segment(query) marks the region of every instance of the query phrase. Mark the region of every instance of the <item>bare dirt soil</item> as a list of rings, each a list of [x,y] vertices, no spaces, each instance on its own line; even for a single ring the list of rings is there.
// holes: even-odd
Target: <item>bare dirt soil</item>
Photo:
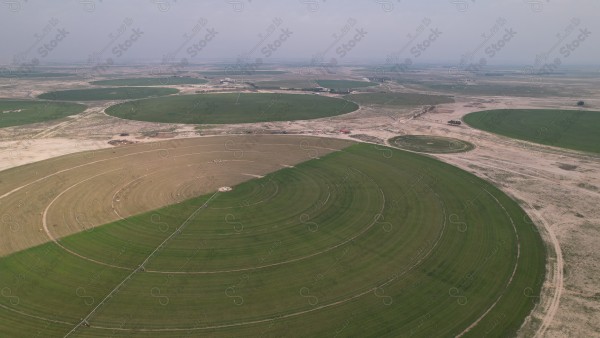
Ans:
[[[5,255],[74,233],[92,229],[96,226],[179,202],[215,191],[222,186],[233,186],[242,182],[310,159],[319,157],[349,145],[349,141],[302,136],[265,135],[261,136],[224,136],[178,139],[152,143],[143,143],[93,151],[81,152],[30,164],[0,172],[0,212],[2,224],[9,229],[0,239],[0,256]]]

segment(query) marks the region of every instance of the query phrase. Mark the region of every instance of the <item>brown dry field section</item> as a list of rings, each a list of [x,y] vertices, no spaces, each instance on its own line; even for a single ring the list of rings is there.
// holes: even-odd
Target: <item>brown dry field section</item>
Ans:
[[[126,217],[155,209],[214,191],[223,186],[232,186],[248,180],[343,148],[353,143],[345,140],[327,139],[306,136],[229,136],[171,140],[154,143],[143,143],[121,147],[72,154],[14,168],[0,172],[0,213],[11,230],[0,235],[0,257],[5,255],[51,241],[43,226],[43,217],[46,212],[47,228],[52,237],[58,238]]]

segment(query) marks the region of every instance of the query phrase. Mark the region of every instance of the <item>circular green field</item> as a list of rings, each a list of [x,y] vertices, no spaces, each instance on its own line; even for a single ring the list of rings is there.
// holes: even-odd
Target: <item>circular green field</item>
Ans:
[[[22,125],[58,119],[68,116],[78,114],[84,111],[87,107],[80,104],[60,102],[40,101],[14,100],[8,100],[0,99],[0,128],[5,127]]]
[[[3,336],[24,336],[40,331],[46,336],[105,336],[109,334],[164,337],[199,336],[221,337],[262,336],[345,336],[370,337],[415,335],[424,337],[471,336],[513,336],[536,304],[544,278],[545,250],[542,240],[516,202],[491,185],[469,173],[427,157],[390,148],[357,143],[344,149],[233,187],[233,191],[203,196],[61,239],[60,245],[47,244],[0,259],[0,285],[6,285],[0,300],[0,330]],[[242,160],[234,154],[216,154]],[[200,153],[193,147],[187,156]]]
[[[210,94],[184,95],[150,99],[121,103],[106,109],[106,113],[113,116],[126,119],[154,122],[173,123],[206,124],[250,123],[257,122],[303,120],[340,115],[359,109],[357,104],[345,100],[315,95],[285,94],[255,93],[229,93],[225,94]]]
[[[68,90],[47,92],[38,96],[41,99],[53,100],[74,101],[121,100],[128,100],[169,95],[179,93],[178,89],[170,88],[142,87],[116,87],[114,88],[98,88],[88,89]]]
[[[379,85],[377,83],[365,81],[341,80],[315,80],[319,86],[336,90],[346,90],[350,89],[370,87]]]
[[[600,153],[600,134],[598,130],[600,123],[600,112],[594,111],[570,110],[517,109],[506,109],[502,110],[493,110],[476,112],[465,115],[463,119],[467,124],[475,128],[505,136],[541,144],[589,152]]]
[[[392,138],[389,141],[390,144],[401,149],[425,153],[456,153],[469,151],[474,149],[476,146],[469,142],[454,138],[428,135],[405,135]]]
[[[137,78],[115,79],[94,81],[90,83],[94,85],[117,86],[159,86],[170,85],[193,84],[202,84],[207,83],[207,80],[202,79],[198,78],[188,77],[153,77],[149,78]]]

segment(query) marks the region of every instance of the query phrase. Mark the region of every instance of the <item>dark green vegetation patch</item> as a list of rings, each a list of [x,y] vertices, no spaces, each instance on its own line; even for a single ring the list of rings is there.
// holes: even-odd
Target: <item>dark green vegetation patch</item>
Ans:
[[[317,84],[313,81],[307,80],[275,80],[273,81],[265,81],[255,82],[254,85],[258,88],[270,89],[289,88],[299,89],[308,88],[316,88]]]
[[[299,120],[320,118],[344,114],[359,109],[356,104],[345,100],[315,95],[285,94],[255,93],[228,93],[226,94],[209,94],[185,95],[142,100],[122,103],[108,108],[105,113],[113,116],[127,119],[154,122],[200,124],[217,124]]]
[[[364,81],[342,80],[317,80],[318,85],[322,87],[333,89],[338,91],[351,89],[369,87],[379,85],[376,83]]]
[[[250,76],[271,75],[279,75],[287,73],[286,71],[270,70],[252,70],[250,69],[246,70],[235,68],[229,69],[217,70],[201,71],[200,74],[207,76]]]
[[[448,96],[433,95],[412,93],[402,93],[381,92],[377,93],[365,93],[348,95],[346,98],[361,105],[377,105],[400,106],[434,105],[446,103],[453,103],[455,102],[453,98]]]
[[[452,94],[465,95],[472,95],[476,96],[480,95],[489,96],[504,96],[527,97],[569,96],[573,95],[555,87],[544,87],[532,84],[490,83],[475,83],[471,84],[455,83],[440,83],[405,80],[403,79],[398,81],[401,84],[418,89]]]
[[[600,112],[590,111],[566,110],[520,109],[506,109],[504,110],[494,110],[475,112],[464,116],[463,120],[472,127],[509,137],[546,145],[590,152],[600,153],[600,133],[597,129],[600,125]]]
[[[389,140],[390,144],[401,149],[425,153],[456,153],[469,151],[474,149],[475,147],[472,143],[455,138],[427,135],[406,135],[395,137]]]
[[[6,100],[0,99],[0,128],[5,127],[22,125],[58,119],[68,116],[78,114],[85,110],[86,106],[80,104],[60,102],[42,101],[10,100]]]
[[[119,86],[157,86],[170,85],[193,84],[203,84],[207,82],[206,80],[198,78],[188,77],[153,77],[151,78],[137,78],[115,79],[94,81],[90,83],[94,85]]]
[[[144,98],[149,97],[162,96],[179,93],[179,90],[172,88],[138,87],[118,87],[114,88],[95,88],[89,89],[67,90],[50,92],[39,95],[38,98],[50,100],[79,101],[114,100],[127,100]]]
[[[32,331],[45,336],[63,336],[70,332],[86,336],[130,335],[165,337],[198,336],[223,337],[300,335],[320,338],[346,332],[359,337],[403,336],[444,337],[459,335],[476,322],[464,336],[513,336],[536,304],[544,277],[545,249],[538,232],[518,205],[495,187],[469,173],[427,157],[385,147],[360,144],[236,186],[231,192],[203,196],[60,239],[67,251],[51,243],[0,258],[0,285],[5,286],[0,302],[0,334],[7,337],[31,336]]]

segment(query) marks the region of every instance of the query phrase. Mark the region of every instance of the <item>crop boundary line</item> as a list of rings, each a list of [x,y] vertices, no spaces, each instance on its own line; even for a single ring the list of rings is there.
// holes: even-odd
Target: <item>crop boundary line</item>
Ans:
[[[98,163],[122,158],[147,153],[166,150],[185,149],[192,148],[213,146],[214,144],[210,143],[208,144],[204,144],[181,147],[182,148],[160,148],[141,151],[94,161],[86,163],[63,169],[25,184],[5,193],[0,196],[0,200],[26,187],[61,173],[94,164]],[[285,143],[249,143],[253,145],[268,146],[297,146],[297,144]],[[316,145],[312,145],[311,148],[324,149],[334,151],[338,151],[341,149],[323,147]],[[151,148],[153,144],[159,144],[165,141],[158,141],[156,142],[151,142],[147,143]],[[205,139],[209,137],[198,137],[194,138],[189,138],[189,140],[194,140]],[[212,151],[215,152],[230,152],[234,150],[231,150],[226,149],[221,151]],[[106,148],[104,149],[92,150],[92,152],[105,150],[110,148]],[[67,154],[67,155],[80,154],[85,152],[76,152],[78,153]],[[226,138],[229,136],[214,136],[217,137]],[[244,135],[240,134],[241,135],[233,135],[236,137],[241,137]],[[181,140],[187,140],[185,139],[177,139],[174,141]],[[30,163],[33,164],[41,162],[41,161]],[[177,155],[180,156],[188,156],[188,154],[183,155]],[[326,139],[328,137],[317,137]],[[58,158],[48,159],[50,161]],[[15,169],[13,167],[5,170]],[[244,151],[243,149],[239,151]]]
[[[67,252],[85,260],[110,267],[130,270],[130,268],[126,268],[98,261],[79,254],[68,249],[63,246],[47,231],[46,233],[51,240],[61,248]],[[52,204],[63,194],[72,188],[84,182],[107,173],[124,169],[122,168],[118,168],[113,170],[104,172],[101,173],[78,182],[64,190],[52,200],[46,208],[43,218],[43,222],[45,222],[46,213]],[[44,321],[71,325],[75,325],[74,323],[64,322],[30,314],[10,308],[0,303],[0,308],[29,317],[35,318]],[[141,176],[125,184],[127,185],[141,178]],[[285,144],[268,144],[271,145],[293,145],[284,143]],[[317,147],[322,149],[335,150],[331,148]],[[38,181],[56,174],[56,173],[40,179]],[[181,156],[186,156],[190,154],[178,155]],[[152,172],[143,176],[142,177],[152,174]],[[217,192],[215,192],[211,198],[212,199]],[[128,155],[139,154],[137,153],[133,153]],[[249,161],[247,160],[237,160],[240,161]],[[156,149],[160,151],[165,149]],[[196,155],[201,153],[192,153]],[[218,153],[222,151],[214,151]],[[142,153],[148,152],[146,150]],[[189,148],[188,146],[183,148]],[[340,151],[338,148],[336,151]],[[157,170],[155,173],[161,170]]]
[[[503,210],[508,217],[510,221],[514,231],[516,238],[517,249],[517,253],[516,262],[511,275],[504,288],[505,291],[512,282],[516,272],[519,264],[520,252],[520,242],[517,230],[514,221],[502,203],[492,194],[486,189],[482,188],[486,193],[492,197],[495,201]],[[497,304],[504,296],[504,292],[503,292],[491,306],[474,322],[463,331],[455,337],[461,337],[467,333],[473,328],[479,324],[484,318]]]
[[[325,249],[305,256],[295,258],[290,260],[259,266],[228,270],[210,271],[168,271],[150,270],[146,270],[148,273],[165,274],[194,275],[209,274],[228,273],[262,269],[292,263],[310,258],[328,252],[351,242],[359,237],[374,226],[379,221],[375,217],[374,220],[365,228],[347,240]],[[381,188],[371,177],[365,174],[358,169],[354,169],[374,182],[377,187],[383,195],[383,202],[379,212],[380,215],[385,208],[385,197]]]
[[[68,337],[73,333],[82,325],[87,324],[89,320],[104,303],[106,303],[113,295],[119,291],[119,289],[137,273],[144,270],[144,265],[148,263],[152,256],[162,249],[165,244],[175,236],[181,233],[182,229],[186,227],[190,220],[196,216],[201,210],[205,208],[208,204],[219,192],[217,191],[209,198],[184,221],[178,228],[151,252],[142,263],[119,283],[103,300],[99,302],[97,306],[92,309],[90,313],[79,322],[72,330],[67,333],[64,337]]]
[[[57,195],[48,205],[45,209],[42,216],[42,223],[44,231],[51,241],[65,251],[75,256],[88,261],[98,264],[115,268],[126,270],[130,270],[130,268],[123,267],[115,265],[109,264],[95,260],[79,254],[67,248],[61,244],[57,238],[53,236],[48,227],[47,220],[47,214],[50,208],[56,200],[71,189],[80,184],[98,177],[108,173],[123,169],[124,168],[118,168],[113,170],[107,171],[87,178],[81,181],[74,184]]]
[[[203,327],[187,328],[152,329],[134,328],[124,328],[120,327],[116,328],[97,326],[89,326],[93,328],[104,330],[129,331],[152,332],[169,332],[194,331],[216,329],[258,324],[269,322],[276,320],[294,317],[326,308],[346,303],[353,300],[375,291],[383,286],[387,285],[420,265],[425,259],[429,257],[442,238],[446,228],[447,222],[445,203],[440,199],[438,194],[436,193],[428,186],[440,201],[443,208],[443,219],[442,230],[439,235],[437,240],[427,253],[418,261],[400,274],[396,275],[387,281],[360,293],[351,296],[351,297],[334,302],[322,305],[311,309],[284,315],[279,315],[275,317],[251,321]],[[380,191],[383,196],[385,202],[385,196],[380,188]]]
[[[114,201],[115,197],[127,187],[133,183],[146,177],[160,172],[165,171],[176,168],[190,166],[190,164],[186,164],[181,166],[173,167],[169,167],[165,169],[159,169],[154,171],[135,178],[132,180],[126,183],[119,189],[114,193],[111,199],[111,206],[114,212],[119,218],[119,220],[125,220],[126,218],[119,214],[119,213],[115,207]],[[178,203],[168,204],[159,208],[147,211],[145,212],[151,212],[156,210],[162,208],[175,205],[180,202],[176,202]],[[224,160],[224,162],[238,161],[255,162],[254,160]],[[173,157],[182,157],[197,154],[202,154],[200,153],[191,153],[189,154],[179,155]],[[107,223],[96,225],[101,226],[106,224],[113,223],[111,222]],[[131,217],[142,213],[131,215],[126,217]],[[220,175],[213,174],[213,176],[218,176]],[[221,150],[216,152],[222,152]],[[211,151],[207,153],[212,153]]]
[[[103,300],[88,316],[72,330],[75,330],[91,316],[103,303],[111,298],[114,291],[117,290],[136,273],[141,269],[143,271],[144,266],[158,251],[162,249],[163,245],[178,234],[180,234],[182,229],[185,228],[190,220],[199,213],[201,209],[205,208],[210,201],[217,195],[216,191],[201,207],[197,209],[166,239],[148,256],[140,266],[136,269]],[[286,315],[282,315],[275,318],[276,319],[291,317],[323,308],[338,305],[362,296],[387,284],[399,277],[398,276],[382,284],[378,287],[374,287],[367,291],[353,296],[345,300],[323,305],[318,308],[311,309],[298,313],[294,313]],[[517,237],[517,246],[518,250],[517,257],[517,261],[507,285],[511,283],[516,271],[518,264],[518,259],[520,256],[520,244],[513,219],[508,213],[504,206],[498,200],[494,195],[490,193],[487,189],[483,188],[502,208],[511,221],[514,230]],[[445,204],[441,201],[444,207],[444,226],[436,244],[431,248],[427,254],[401,275],[409,271],[429,256],[443,235],[444,230],[446,226],[446,213]],[[136,329],[142,331],[166,331],[195,330],[210,329],[216,327],[202,327],[204,328],[166,329]],[[464,332],[458,336],[461,336],[483,319],[494,307],[503,296],[502,294],[483,315]],[[107,173],[122,169],[122,168],[109,171],[88,178],[70,187],[57,196],[46,209],[46,212],[52,203],[68,190],[81,183]],[[260,322],[268,322],[273,320],[274,318],[267,319],[254,322],[227,324],[220,327],[225,327],[256,324]],[[22,313],[24,315],[53,322],[62,323],[72,325],[72,324],[53,320]],[[116,328],[110,328],[91,326],[95,328],[101,329],[126,330],[130,329]],[[379,187],[384,199],[383,209],[385,206],[385,196]],[[19,311],[7,308],[8,310],[19,313]],[[367,229],[372,227],[373,223]],[[6,307],[1,305],[0,307]]]
[[[58,320],[48,318],[40,316],[33,315],[23,311],[19,311],[9,307],[2,304],[0,304],[0,308],[28,317],[38,319],[47,322],[49,322],[57,324],[74,325],[74,323],[69,322],[65,322]]]
[[[273,194],[257,202],[246,204],[240,206],[230,207],[226,207],[218,208],[212,207],[209,209],[214,210],[230,210],[236,208],[245,208],[263,203],[264,203],[271,200],[276,196],[278,195],[279,191],[279,185],[274,182],[275,181],[269,180],[269,182],[273,182],[275,184],[276,188]]]

